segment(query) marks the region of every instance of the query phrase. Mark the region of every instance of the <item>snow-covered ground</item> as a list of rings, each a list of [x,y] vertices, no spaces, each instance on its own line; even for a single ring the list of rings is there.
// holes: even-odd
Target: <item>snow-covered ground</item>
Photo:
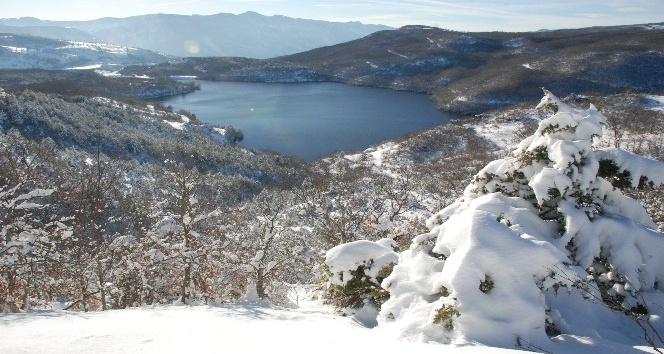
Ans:
[[[0,314],[0,353],[6,354],[27,353],[203,353],[227,353],[231,350],[240,350],[244,353],[270,352],[305,353],[355,353],[368,352],[379,353],[436,352],[455,354],[498,354],[531,353],[527,350],[505,349],[472,345],[456,346],[398,341],[388,330],[365,328],[348,317],[342,317],[334,313],[330,307],[323,305],[318,301],[304,301],[296,308],[273,307],[248,304],[223,306],[168,306],[83,313],[54,310],[44,310],[19,314]],[[583,343],[584,338],[567,338],[567,344],[561,342],[561,353],[625,353],[626,347],[613,347],[609,344]],[[634,349],[634,354],[641,351]]]
[[[474,346],[456,347],[434,344],[400,342],[379,331],[363,327],[349,318],[334,314],[331,308],[322,305],[317,301],[301,303],[298,308],[286,308],[254,305],[250,304],[214,307],[208,306],[169,306],[84,313],[51,310],[20,314],[0,314],[0,354],[29,353],[227,353],[231,350],[241,350],[245,353],[270,352],[280,351],[289,353],[334,352],[358,353],[363,352],[392,353],[426,350],[431,350],[455,354],[486,353],[517,353],[521,351]]]

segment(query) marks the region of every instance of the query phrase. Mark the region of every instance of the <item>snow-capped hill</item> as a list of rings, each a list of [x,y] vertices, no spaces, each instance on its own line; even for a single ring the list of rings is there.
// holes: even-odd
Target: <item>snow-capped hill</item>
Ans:
[[[117,68],[121,66],[157,63],[168,61],[169,57],[147,50],[103,43],[58,40],[17,34],[1,34],[0,39],[0,69],[78,69]]]

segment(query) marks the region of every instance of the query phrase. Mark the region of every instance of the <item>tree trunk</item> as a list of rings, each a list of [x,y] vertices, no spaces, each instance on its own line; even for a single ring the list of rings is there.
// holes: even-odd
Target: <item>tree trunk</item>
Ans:
[[[185,264],[183,280],[181,286],[181,299],[180,299],[183,304],[186,303],[188,286],[190,282],[191,272],[191,264],[185,258]]]
[[[16,304],[14,299],[15,297],[15,293],[14,288],[15,278],[13,270],[8,270],[6,274],[7,276],[7,285],[8,285],[6,298],[5,299],[5,305],[7,310],[14,313],[20,312],[19,308]]]
[[[105,290],[106,290],[104,277],[103,270],[103,264],[99,258],[97,260],[97,273],[99,284],[100,293],[100,297],[102,305],[102,311],[106,311],[107,309],[106,294]]]
[[[264,275],[260,268],[257,273],[256,284],[256,289],[257,295],[259,299],[264,299],[267,297],[265,291],[265,284]]]

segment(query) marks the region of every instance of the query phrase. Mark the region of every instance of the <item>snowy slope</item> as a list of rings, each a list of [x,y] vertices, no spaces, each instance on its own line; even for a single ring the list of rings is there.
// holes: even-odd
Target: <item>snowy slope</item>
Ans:
[[[168,57],[148,50],[114,45],[103,43],[69,41],[65,40],[57,40],[18,34],[0,34],[0,69],[91,69],[95,68],[156,63],[168,61]]]

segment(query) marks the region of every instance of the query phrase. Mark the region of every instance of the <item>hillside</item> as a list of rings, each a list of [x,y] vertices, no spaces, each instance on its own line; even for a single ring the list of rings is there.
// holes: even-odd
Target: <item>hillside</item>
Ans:
[[[19,33],[28,33],[48,37],[63,39],[79,39],[86,33],[97,41],[124,46],[144,48],[169,55],[186,57],[191,56],[203,57],[214,56],[237,56],[255,58],[267,58],[294,53],[353,40],[390,27],[375,25],[365,25],[358,22],[341,23],[290,18],[283,16],[264,16],[254,12],[248,12],[238,15],[222,13],[214,15],[195,15],[191,16],[160,14],[137,16],[126,18],[105,18],[88,21],[44,21],[33,18],[9,19],[0,19],[0,25],[12,27]],[[61,29],[54,32],[54,26]]]
[[[629,26],[523,33],[463,33],[410,25],[395,31],[383,31],[355,41],[285,57],[279,59],[308,67],[334,80],[355,84],[431,93],[438,106],[444,110],[468,113],[478,113],[487,109],[510,105],[536,99],[541,86],[563,94],[592,92],[613,93],[628,89],[646,92],[664,91],[664,31],[661,26]]]
[[[101,43],[54,39],[25,35],[5,33],[0,34],[0,69],[88,69],[93,68],[112,69],[116,70],[123,66],[166,62],[172,58],[144,49]]]

